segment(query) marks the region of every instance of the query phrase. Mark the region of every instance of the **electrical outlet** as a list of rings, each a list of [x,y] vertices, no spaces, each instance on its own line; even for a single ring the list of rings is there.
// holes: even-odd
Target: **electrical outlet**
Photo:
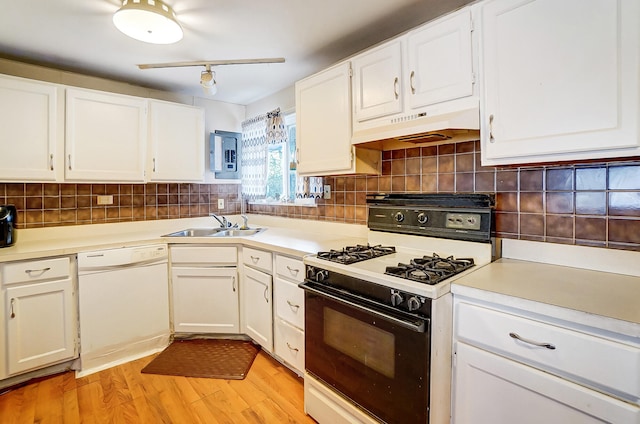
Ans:
[[[97,198],[97,205],[112,205],[113,203],[113,195],[98,195]]]
[[[218,209],[224,209],[225,205],[224,199],[218,199]]]
[[[323,190],[323,195],[324,199],[331,199],[331,186],[329,185],[324,185]]]

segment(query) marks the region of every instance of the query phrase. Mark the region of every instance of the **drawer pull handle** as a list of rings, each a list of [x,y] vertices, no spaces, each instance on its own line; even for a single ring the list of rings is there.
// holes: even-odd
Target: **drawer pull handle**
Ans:
[[[232,286],[233,292],[236,292],[236,278],[234,275],[232,278]]]
[[[411,94],[415,94],[416,93],[416,89],[414,83],[415,71],[411,71],[410,76],[410,86]]]
[[[395,77],[394,82],[394,96],[396,100],[399,98],[398,86],[399,84],[399,78],[397,77]]]
[[[548,343],[538,342],[524,338],[520,336],[516,333],[510,332],[509,335],[512,338],[523,342],[529,344],[540,347],[543,347],[551,350],[555,350],[556,346],[552,344]]]
[[[298,312],[297,311],[300,307],[301,306],[293,303],[289,300],[287,300],[287,303],[294,312]]]
[[[251,259],[254,264],[257,264],[260,258],[261,257],[251,256],[250,257]]]
[[[297,276],[300,270],[296,268],[297,269],[292,268],[289,266],[287,266],[287,269],[292,275]]]
[[[264,291],[263,295],[266,302],[267,303],[269,303],[268,292],[269,288],[267,285],[264,290]]]
[[[46,268],[34,270],[35,269],[29,269],[25,270],[25,273],[29,275],[30,277],[34,275],[31,274],[39,274],[36,276],[40,276],[51,269],[50,267],[46,267]]]
[[[299,352],[299,349],[297,348],[292,347],[288,342],[286,343],[288,348],[292,351]]]
[[[11,311],[10,318],[15,318],[15,312],[14,308],[15,302],[15,298],[12,298],[10,302]]]

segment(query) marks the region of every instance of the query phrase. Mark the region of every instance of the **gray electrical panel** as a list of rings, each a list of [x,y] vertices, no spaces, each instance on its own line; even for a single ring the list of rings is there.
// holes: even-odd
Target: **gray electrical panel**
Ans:
[[[241,133],[215,130],[217,131],[210,133],[209,144],[210,168],[215,174],[215,178],[226,179],[240,179],[240,156],[242,140]]]

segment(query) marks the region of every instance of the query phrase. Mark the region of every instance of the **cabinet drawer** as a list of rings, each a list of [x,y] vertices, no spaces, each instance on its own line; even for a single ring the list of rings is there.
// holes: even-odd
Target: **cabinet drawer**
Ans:
[[[292,326],[280,319],[276,319],[275,328],[275,353],[285,361],[291,365],[300,372],[304,372],[304,359],[305,355],[304,346],[304,332],[301,330]]]
[[[283,278],[298,282],[302,282],[304,279],[304,265],[302,260],[290,258],[285,256],[277,255],[276,258],[276,271],[278,275],[283,277]]]
[[[605,388],[607,392],[630,394],[633,399],[640,399],[640,381],[637,377],[640,373],[640,349],[636,347],[554,325],[467,303],[461,303],[456,307],[455,322],[455,333],[457,339],[532,365],[549,372],[598,388]],[[535,345],[530,342],[551,344],[555,349]],[[516,334],[525,340],[514,339],[511,334]]]
[[[284,280],[280,278],[276,278],[275,295],[276,309],[276,313],[278,317],[289,322],[295,326],[302,329],[304,328],[304,291],[294,283]]]
[[[183,264],[199,264],[225,266],[237,266],[237,248],[234,246],[179,246],[177,247],[171,247],[171,260],[172,264],[180,263]]]
[[[67,278],[70,274],[70,259],[67,257],[42,260],[9,263],[2,266],[2,281],[6,284],[41,281],[54,279]]]
[[[273,266],[272,263],[272,256],[271,252],[265,251],[244,247],[243,248],[243,263],[249,266],[266,272],[270,274],[272,273]]]

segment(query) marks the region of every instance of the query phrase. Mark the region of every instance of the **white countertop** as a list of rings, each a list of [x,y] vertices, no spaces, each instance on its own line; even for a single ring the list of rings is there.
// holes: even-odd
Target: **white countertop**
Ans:
[[[541,251],[545,251],[547,243],[509,241],[503,247],[503,258],[458,279],[452,285],[452,293],[527,309],[564,319],[640,338],[640,275],[634,275],[640,262],[640,252],[620,251],[604,249],[554,245],[551,249],[557,250],[553,260],[556,264],[539,262]],[[622,255],[634,264],[626,270],[628,275],[598,270],[592,268],[609,268],[608,265],[598,266],[588,259],[595,253],[601,255],[604,264],[610,264]]]
[[[362,225],[251,215],[248,222],[252,228],[261,227],[267,229],[255,235],[242,237],[162,237],[162,235],[190,228],[211,228],[215,226],[213,218],[206,217],[150,221],[70,226],[33,229],[18,229],[15,245],[0,249],[0,262],[73,254],[78,252],[148,244],[157,243],[185,244],[238,244],[265,249],[291,256],[298,257],[324,250],[367,242],[367,227]],[[230,216],[230,221],[235,222],[240,220],[238,216]]]

